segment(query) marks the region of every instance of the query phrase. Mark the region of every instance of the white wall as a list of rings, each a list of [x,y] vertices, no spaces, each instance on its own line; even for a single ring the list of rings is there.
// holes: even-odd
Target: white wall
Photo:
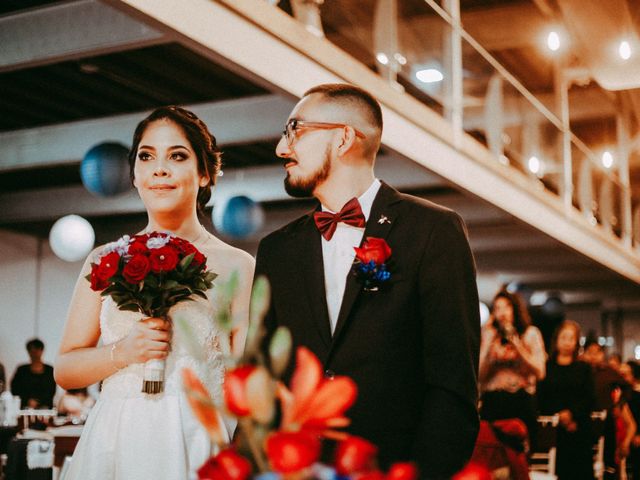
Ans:
[[[29,361],[25,348],[26,341],[36,336],[45,343],[44,362],[52,365],[59,346],[70,299],[83,262],[68,263],[58,259],[52,252],[46,240],[42,241],[42,251],[39,279],[37,273],[37,261],[38,240],[31,236],[0,230],[0,361],[5,367],[8,383],[17,365]],[[39,301],[36,297],[37,284],[40,288]]]

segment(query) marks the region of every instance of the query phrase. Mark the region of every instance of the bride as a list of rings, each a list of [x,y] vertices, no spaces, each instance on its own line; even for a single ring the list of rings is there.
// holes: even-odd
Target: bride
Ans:
[[[215,140],[204,123],[192,113],[179,107],[166,107],[155,110],[137,126],[129,158],[133,183],[146,207],[148,222],[145,232],[158,231],[170,232],[193,243],[207,258],[208,269],[218,274],[208,301],[201,298],[178,303],[168,312],[171,317],[183,316],[198,337],[205,360],[194,358],[169,322],[160,318],[141,319],[141,313],[120,311],[110,297],[101,297],[84,278],[98,249],[89,256],[77,281],[55,367],[55,379],[65,389],[81,388],[103,381],[100,397],[90,414],[72,460],[67,480],[85,479],[124,480],[151,478],[177,480],[195,478],[195,471],[212,453],[208,436],[193,416],[181,387],[181,369],[187,365],[195,370],[214,397],[220,398],[224,373],[220,346],[222,342],[230,342],[233,353],[240,353],[244,346],[254,262],[249,254],[226,244],[206,231],[197,218],[209,199],[220,168],[220,156]],[[232,305],[234,317],[242,320],[229,339],[215,324],[215,284],[227,280],[234,271],[239,273],[240,287]],[[141,392],[143,365],[148,359],[166,359],[165,384],[163,393],[150,395]]]

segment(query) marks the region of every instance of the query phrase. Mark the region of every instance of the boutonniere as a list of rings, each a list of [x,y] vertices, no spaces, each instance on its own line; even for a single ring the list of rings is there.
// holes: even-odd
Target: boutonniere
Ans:
[[[377,291],[382,286],[391,278],[391,274],[388,270],[387,261],[391,255],[392,250],[384,239],[373,237],[367,237],[361,247],[354,247],[356,255],[353,272],[362,284],[365,291]]]

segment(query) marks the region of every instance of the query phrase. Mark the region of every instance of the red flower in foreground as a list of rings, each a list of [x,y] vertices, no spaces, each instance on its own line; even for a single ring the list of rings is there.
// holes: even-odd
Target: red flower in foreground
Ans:
[[[348,475],[361,472],[367,472],[373,470],[376,456],[378,451],[377,447],[363,438],[355,436],[350,436],[339,444],[336,453],[335,465],[337,473],[341,475]]]
[[[223,386],[225,404],[230,412],[240,417],[248,416],[251,413],[247,393],[247,382],[250,375],[255,371],[257,367],[253,365],[246,365],[227,371]]]
[[[299,347],[297,351],[296,366],[291,382],[291,391],[280,383],[278,392],[282,405],[282,429],[290,431],[307,430],[329,437],[343,439],[344,435],[327,429],[348,426],[349,418],[344,417],[344,412],[354,403],[357,393],[357,386],[349,377],[337,376],[332,379],[324,379],[321,364],[315,355],[305,347]]]
[[[170,246],[166,245],[156,249],[151,249],[149,258],[152,272],[157,273],[164,272],[173,270],[176,266],[179,259],[177,250]]]
[[[364,263],[368,263],[372,261],[377,265],[384,264],[391,254],[391,249],[384,239],[375,237],[367,237],[366,241],[362,245],[362,247],[354,247],[357,259]]]
[[[374,470],[357,476],[357,480],[386,480],[386,477],[384,473],[378,470]]]
[[[266,453],[273,469],[278,472],[285,473],[290,473],[299,471],[315,463],[320,454],[321,448],[321,443],[319,438],[315,435],[311,433],[302,431],[303,432],[275,432],[268,436],[266,443]]]
[[[401,463],[396,463],[391,466],[386,476],[387,480],[418,480],[418,470],[415,464],[410,462],[403,462]]]
[[[489,470],[485,467],[481,465],[477,464],[469,463],[464,469],[452,477],[452,480],[491,480],[492,476]]]
[[[199,480],[244,480],[248,479],[251,473],[251,465],[249,461],[235,452],[231,447],[222,451],[217,455],[211,458],[203,465],[198,469],[198,476]]]

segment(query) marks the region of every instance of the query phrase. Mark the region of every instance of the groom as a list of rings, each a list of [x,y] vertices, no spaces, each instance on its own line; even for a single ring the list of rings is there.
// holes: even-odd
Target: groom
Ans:
[[[270,331],[281,325],[290,329],[295,347],[303,345],[313,351],[324,365],[326,378],[346,374],[358,385],[358,400],[346,414],[352,421],[348,431],[367,439],[379,446],[379,461],[384,468],[394,461],[413,460],[419,463],[422,478],[448,478],[464,466],[472,452],[478,429],[476,404],[479,337],[479,312],[474,263],[462,221],[453,211],[416,197],[402,194],[374,177],[373,168],[382,133],[382,114],[378,102],[364,90],[345,84],[324,84],[310,89],[292,111],[275,153],[284,160],[286,191],[294,197],[314,197],[321,203],[315,210],[262,239],[258,250],[256,272],[267,276],[272,286],[272,304],[264,323]],[[375,239],[370,243],[390,247],[391,257],[384,260],[389,279],[355,272],[354,251],[368,236]]]

